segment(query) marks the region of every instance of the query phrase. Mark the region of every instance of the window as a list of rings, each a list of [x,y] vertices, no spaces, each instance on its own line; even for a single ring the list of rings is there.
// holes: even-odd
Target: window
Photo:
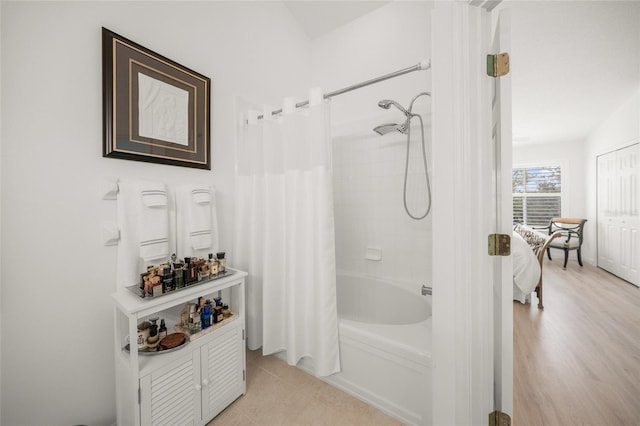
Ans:
[[[513,204],[513,221],[531,226],[546,226],[551,218],[561,216],[561,166],[534,166],[532,167],[517,167],[512,170]]]

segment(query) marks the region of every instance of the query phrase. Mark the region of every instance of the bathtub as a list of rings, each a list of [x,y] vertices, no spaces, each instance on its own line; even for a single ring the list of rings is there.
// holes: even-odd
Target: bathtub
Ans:
[[[420,285],[404,286],[375,279],[349,275],[338,275],[337,280],[341,372],[324,379],[328,382],[408,424],[431,425],[431,296],[421,296]]]

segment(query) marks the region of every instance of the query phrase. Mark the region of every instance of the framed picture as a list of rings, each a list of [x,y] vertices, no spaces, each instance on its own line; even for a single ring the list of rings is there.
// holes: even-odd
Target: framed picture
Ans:
[[[211,170],[210,141],[210,79],[102,27],[103,66],[103,157],[118,158]]]

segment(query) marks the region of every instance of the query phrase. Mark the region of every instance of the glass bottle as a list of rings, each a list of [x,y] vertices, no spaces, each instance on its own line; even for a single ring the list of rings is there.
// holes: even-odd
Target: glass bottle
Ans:
[[[215,260],[213,257],[213,253],[209,253],[208,255],[209,259],[208,261],[209,265],[210,277],[214,277],[218,275],[219,271],[219,263],[216,258]]]
[[[158,317],[154,317],[152,318],[148,318],[151,323],[149,330],[149,337],[147,338],[147,342],[148,346],[153,348],[156,347],[159,342],[158,330],[158,326],[157,323]]]
[[[212,313],[212,308],[210,302],[211,301],[207,301],[202,309],[201,314],[201,325],[202,329],[206,329],[207,328],[211,325]]]
[[[225,273],[226,271],[226,265],[225,252],[218,252],[216,255],[219,263],[219,267],[218,269],[219,273]]]
[[[165,337],[167,336],[167,328],[164,319],[161,319],[160,328],[159,326],[158,335],[160,341]]]

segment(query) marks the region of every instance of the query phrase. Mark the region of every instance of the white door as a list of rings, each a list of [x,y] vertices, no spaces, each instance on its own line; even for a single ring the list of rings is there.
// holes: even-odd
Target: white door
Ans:
[[[639,143],[625,148],[599,156],[597,160],[597,174],[598,184],[597,213],[598,266],[636,285],[640,285],[640,226],[638,192],[639,168]]]
[[[615,152],[599,156],[597,160],[597,223],[598,266],[608,271],[613,272],[617,270],[616,265],[616,260],[618,257],[618,247],[616,243],[617,211],[617,191],[615,191],[616,175],[616,169],[617,165]]]
[[[638,161],[638,145],[634,145],[620,150],[617,153],[619,168],[619,188],[620,210],[619,226],[620,242],[619,273],[620,277],[636,285],[640,284],[638,279],[639,273],[639,254],[638,250],[639,238],[638,185],[638,174],[639,170]]]
[[[513,416],[513,266],[511,257],[494,257],[494,393],[495,409]],[[511,235],[513,218],[512,199],[512,146],[511,75],[506,75],[492,80],[492,142],[495,155],[495,232]],[[503,10],[499,15],[493,38],[492,53],[510,52],[510,22],[508,10]]]

